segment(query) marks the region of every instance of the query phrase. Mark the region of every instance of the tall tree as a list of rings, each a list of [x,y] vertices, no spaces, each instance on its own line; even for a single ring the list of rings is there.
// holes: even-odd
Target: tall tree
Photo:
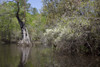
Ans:
[[[38,10],[36,8],[32,8],[32,15],[34,15],[38,14]]]
[[[16,17],[20,25],[21,30],[22,34],[22,38],[19,42],[20,44],[25,45],[26,44],[27,45],[31,45],[32,47],[32,43],[31,43],[28,31],[25,25],[25,20],[24,22],[20,19],[19,15],[20,7],[19,8],[20,4],[19,6],[19,1],[17,1],[17,7],[18,9],[16,13]]]

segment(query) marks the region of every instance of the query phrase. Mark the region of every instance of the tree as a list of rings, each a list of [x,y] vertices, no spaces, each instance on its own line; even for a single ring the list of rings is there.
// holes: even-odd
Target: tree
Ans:
[[[22,21],[19,16],[20,7],[19,6],[19,1],[17,1],[17,5],[18,11],[17,9],[16,17],[20,25],[21,30],[22,34],[22,38],[19,42],[19,43],[25,45],[23,44],[31,45],[32,47],[32,43],[31,43],[28,31],[25,25],[25,22]]]
[[[16,4],[12,1],[7,2],[9,1],[5,2],[2,2],[0,5],[0,40],[5,43],[9,43],[8,42],[10,43],[12,39],[13,38],[17,37],[10,34],[14,34],[13,31],[16,30],[16,26],[19,27],[17,24],[16,17],[15,19],[14,9]],[[14,38],[13,41],[15,41]],[[18,27],[17,30],[19,29]],[[13,6],[13,7],[12,8],[12,6]]]
[[[36,8],[32,8],[32,15],[34,15],[38,14],[38,10]]]

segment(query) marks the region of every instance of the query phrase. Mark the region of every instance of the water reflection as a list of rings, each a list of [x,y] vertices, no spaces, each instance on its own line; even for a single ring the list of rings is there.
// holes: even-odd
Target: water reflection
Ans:
[[[6,44],[8,45],[4,44],[5,45],[0,44],[0,67],[18,67],[18,65],[20,58],[19,59],[20,56],[19,51],[16,45],[13,44],[13,45]]]
[[[30,51],[31,47],[29,46],[22,47],[24,46],[20,47],[21,54],[20,58],[20,62],[18,66],[19,67],[24,67],[24,66],[26,63],[27,62]]]
[[[57,62],[56,63],[57,66],[54,67],[100,67],[100,58],[99,57],[89,56],[82,56],[76,55],[72,56],[74,55],[70,55],[68,56],[64,56],[60,57],[62,56],[56,57],[55,58]]]
[[[14,44],[10,45],[11,46],[7,45],[0,45],[0,67],[100,67],[100,57],[88,56],[71,55],[67,56],[69,55],[66,56],[60,55],[53,52],[52,48],[48,47],[42,47],[44,46],[38,47],[31,47],[33,48],[29,47],[19,47]]]

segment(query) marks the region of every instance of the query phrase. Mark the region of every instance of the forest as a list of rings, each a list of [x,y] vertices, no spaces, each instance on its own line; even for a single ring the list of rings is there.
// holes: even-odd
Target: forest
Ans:
[[[20,8],[18,17],[19,16],[21,21],[25,22],[25,26],[27,29],[29,34],[30,40],[32,43],[32,45],[42,45],[54,47],[55,51],[62,53],[66,55],[68,53],[77,53],[95,55],[100,55],[100,3],[99,5],[100,0],[42,0],[43,6],[39,13],[37,9],[38,8],[33,8],[30,3],[27,3],[28,0],[7,0],[5,1],[1,0],[0,3],[0,42],[1,44],[12,43],[18,43],[22,38],[21,26],[19,23],[18,18],[16,18],[16,15],[18,11],[18,8]],[[19,7],[17,6],[18,4],[19,2]]]
[[[41,0],[42,3],[42,7],[39,11],[36,7],[32,7],[32,3],[27,2],[31,0],[0,0],[0,67],[99,67],[100,65],[100,17],[100,0]],[[35,4],[34,1],[33,4]]]

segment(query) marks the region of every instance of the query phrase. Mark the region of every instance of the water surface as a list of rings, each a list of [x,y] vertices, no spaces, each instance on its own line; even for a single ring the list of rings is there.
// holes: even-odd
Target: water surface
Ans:
[[[53,52],[53,50],[49,47],[45,47],[41,46],[37,47],[31,47],[33,48],[27,47],[25,48],[16,46],[16,44],[8,45],[4,45],[0,44],[0,67],[23,67],[21,66],[26,67],[100,67],[100,59],[99,57],[87,56],[78,56],[74,55],[66,56],[59,55]]]

